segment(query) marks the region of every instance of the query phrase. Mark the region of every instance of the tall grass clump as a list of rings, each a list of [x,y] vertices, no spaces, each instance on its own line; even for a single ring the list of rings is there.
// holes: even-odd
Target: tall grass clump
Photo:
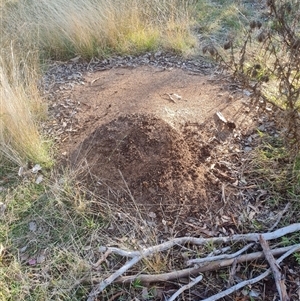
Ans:
[[[45,57],[65,59],[80,54],[83,58],[101,57],[113,54],[133,54],[153,50],[159,47],[182,52],[195,45],[195,39],[190,31],[191,17],[190,19],[192,0],[185,0],[181,1],[175,0],[162,1],[154,0],[130,0],[126,1],[116,0],[75,0],[71,1],[57,0],[50,1],[42,0],[33,0],[29,1],[20,1],[6,5],[5,22],[8,31],[14,30],[21,43],[31,43],[36,44]],[[22,38],[26,36],[26,41]]]
[[[41,101],[37,86],[37,76],[35,69],[37,63],[35,53],[29,53],[25,56],[15,52],[12,44],[10,48],[2,49],[0,57],[0,93],[1,97],[0,106],[0,159],[4,162],[8,160],[19,165],[24,165],[28,160],[48,165],[51,160],[45,148],[45,146],[38,130],[38,122],[46,115],[46,107]]]

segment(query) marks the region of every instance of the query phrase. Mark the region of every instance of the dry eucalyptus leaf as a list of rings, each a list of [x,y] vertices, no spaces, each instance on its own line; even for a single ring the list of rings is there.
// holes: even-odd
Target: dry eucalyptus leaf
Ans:
[[[149,298],[149,293],[147,287],[143,287],[142,292],[142,300],[148,300]]]
[[[38,264],[43,263],[45,261],[46,257],[43,255],[41,255],[37,257],[36,262]]]
[[[26,250],[28,246],[27,245],[19,249],[20,253],[24,253]]]
[[[149,212],[148,216],[151,218],[156,218],[156,214],[153,212]]]
[[[256,213],[257,212],[251,211],[248,217],[250,219],[248,220],[253,220],[254,217]]]
[[[225,123],[227,123],[227,120],[226,119],[221,112],[217,111],[219,112],[216,112],[216,114],[221,121]]]
[[[6,204],[5,204],[2,202],[0,202],[0,213],[1,215],[4,214],[5,211],[7,207]]]
[[[35,232],[37,230],[37,226],[36,222],[33,221],[29,223],[29,230],[33,232]]]
[[[177,100],[181,100],[183,98],[181,96],[175,93],[170,94],[173,95]]]
[[[35,182],[36,184],[40,184],[43,180],[43,176],[41,175],[39,175],[36,180]]]
[[[80,55],[78,56],[77,56],[69,60],[72,61],[74,63],[78,62],[81,57]]]
[[[37,264],[37,260],[34,258],[32,258],[28,260],[28,264],[32,266],[36,265]]]
[[[40,165],[38,164],[36,164],[32,169],[32,173],[36,173],[40,171],[42,169]]]
[[[22,177],[20,176],[22,176],[24,171],[24,167],[20,167],[18,171],[18,176]]]

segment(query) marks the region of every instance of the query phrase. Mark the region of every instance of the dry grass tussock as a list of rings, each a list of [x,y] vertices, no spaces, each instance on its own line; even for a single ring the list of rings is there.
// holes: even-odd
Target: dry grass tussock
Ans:
[[[49,1],[21,1],[8,4],[4,24],[8,30],[15,34],[17,39],[26,44],[31,43],[36,46],[48,56],[59,58],[64,58],[79,55],[88,58],[95,56],[104,56],[113,53],[135,53],[154,49],[159,46],[178,51],[183,52],[195,45],[195,39],[191,34],[189,27],[191,23],[190,10],[191,0],[180,1],[176,0],[161,1],[155,0],[148,1],[142,0],[131,0],[127,1],[113,0],[108,1],[100,0],[96,1],[88,0],[65,1],[61,0]]]
[[[0,62],[0,93],[1,97],[0,108],[0,139],[1,159],[5,158],[19,165],[23,165],[28,160],[43,163],[47,165],[50,161],[50,157],[47,153],[44,143],[39,133],[37,124],[41,118],[45,117],[46,111],[46,107],[42,102],[36,84],[37,75],[35,71],[36,63],[36,59],[34,53],[29,53],[25,55],[15,52],[12,45],[8,52],[1,53]]]

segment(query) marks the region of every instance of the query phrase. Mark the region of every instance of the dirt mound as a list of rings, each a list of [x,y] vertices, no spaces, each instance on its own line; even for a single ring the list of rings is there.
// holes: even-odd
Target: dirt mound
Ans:
[[[115,68],[94,72],[85,72],[80,84],[66,82],[62,85],[58,82],[52,86],[49,110],[53,119],[45,129],[47,133],[52,133],[58,143],[60,156],[58,160],[65,163],[64,167],[69,168],[69,159],[79,182],[88,188],[93,194],[87,196],[89,200],[88,205],[93,212],[106,215],[110,209],[115,217],[115,211],[131,215],[141,213],[148,221],[169,226],[175,231],[186,228],[198,231],[200,224],[210,225],[223,224],[220,220],[232,204],[236,207],[238,198],[231,185],[226,184],[238,183],[238,174],[230,162],[239,165],[241,149],[240,142],[251,128],[254,120],[248,109],[249,98],[248,93],[218,74],[204,75],[193,71],[174,68],[161,68],[146,66]],[[224,205],[227,199],[231,200],[225,209]],[[224,115],[223,121],[217,116]]]
[[[129,202],[135,201],[137,206],[159,215],[163,214],[168,215],[180,212],[184,217],[188,216],[189,212],[201,210],[207,199],[205,188],[208,184],[204,177],[204,167],[200,164],[201,158],[197,158],[200,152],[193,151],[182,133],[178,131],[163,120],[152,115],[140,114],[133,114],[120,117],[106,124],[99,127],[87,138],[83,141],[71,156],[73,164],[83,164],[88,166],[88,182],[85,174],[83,178],[89,184],[89,188],[94,191],[117,201]],[[131,193],[132,198],[128,198]]]

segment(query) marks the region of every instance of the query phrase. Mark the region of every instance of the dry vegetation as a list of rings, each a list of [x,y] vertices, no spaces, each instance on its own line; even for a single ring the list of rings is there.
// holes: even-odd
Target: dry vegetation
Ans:
[[[86,199],[93,200],[93,196],[82,190],[68,171],[58,173],[52,169],[45,171],[53,165],[50,139],[40,132],[41,121],[47,117],[47,108],[39,90],[40,77],[49,59],[64,60],[78,56],[87,59],[94,57],[106,57],[116,54],[134,54],[161,49],[185,54],[192,51],[197,46],[197,40],[192,32],[192,28],[200,30],[205,39],[214,34],[213,41],[220,45],[224,40],[224,26],[230,27],[234,33],[241,31],[244,22],[249,21],[251,11],[238,9],[234,1],[227,1],[226,10],[222,8],[225,1],[214,1],[172,0],[76,0],[72,1],[56,0],[1,0],[0,5],[0,138],[0,288],[0,300],[85,300],[91,289],[91,284],[100,280],[90,273],[90,263],[98,260],[102,253],[98,251],[99,246],[116,243],[105,231],[112,225],[120,228],[114,229],[120,247],[135,249],[137,242],[147,245],[157,244],[155,236],[142,221],[122,214],[115,216],[115,208],[103,205],[104,210],[97,215],[87,213]],[[160,272],[168,269],[166,258],[175,263],[177,253],[168,252],[165,257],[158,255],[148,260],[140,267],[152,272]],[[143,287],[138,280],[132,282],[131,287],[114,286],[103,295],[106,301],[120,293],[125,297],[137,292],[137,296],[142,297]],[[41,185],[36,184],[36,175],[17,178],[18,168],[29,164],[40,164],[50,180],[44,180]],[[262,174],[273,183],[271,163],[264,158],[260,161],[255,161],[255,169],[263,168]],[[125,261],[116,255],[111,262],[107,262],[101,273],[106,276],[110,276],[110,264],[120,267]],[[291,163],[293,179],[299,181],[297,160]],[[298,201],[298,190],[293,190],[294,185],[290,183],[290,193]],[[208,254],[214,247],[208,245],[201,252]],[[158,292],[147,291],[150,297]],[[197,25],[193,17],[203,22]]]
[[[0,137],[1,159],[6,159],[21,166],[28,160],[35,162],[39,162],[48,165],[51,161],[45,145],[38,130],[38,124],[40,120],[46,116],[47,109],[41,98],[36,84],[37,76],[35,68],[37,59],[30,53],[26,56],[15,51],[13,46],[0,59],[0,80],[1,84],[0,89],[1,98],[0,115]]]

